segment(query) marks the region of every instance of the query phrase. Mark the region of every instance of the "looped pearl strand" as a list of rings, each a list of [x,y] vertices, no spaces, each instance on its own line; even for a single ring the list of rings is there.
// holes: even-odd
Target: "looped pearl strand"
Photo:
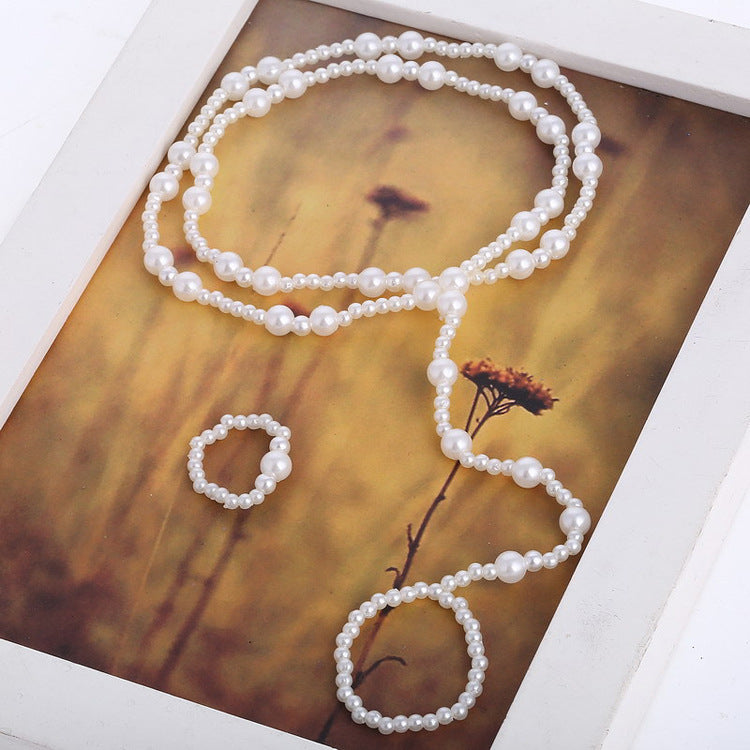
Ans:
[[[195,301],[262,326],[275,335],[328,335],[362,317],[413,309],[436,310],[440,295],[458,285],[463,293],[472,285],[495,282],[505,278],[523,279],[564,256],[592,205],[602,164],[594,151],[600,137],[596,121],[580,95],[554,62],[523,53],[514,44],[455,44],[422,37],[418,32],[405,32],[399,37],[379,37],[370,33],[283,59],[268,56],[238,72],[227,74],[191,124],[184,139],[173,144],[168,151],[169,164],[152,179],[144,216],[144,265],[182,301]],[[342,76],[369,74],[388,84],[402,79],[416,81],[427,92],[446,87],[491,101],[505,103],[514,119],[529,121],[541,141],[552,146],[555,159],[550,186],[537,193],[532,209],[515,213],[507,229],[475,254],[433,277],[423,268],[412,268],[401,274],[373,267],[357,272],[284,276],[272,265],[251,269],[237,252],[213,249],[199,231],[199,217],[210,211],[213,182],[220,165],[213,151],[229,126],[246,117],[262,117],[283,100],[300,98],[312,87]],[[198,273],[176,271],[171,250],[159,244],[158,215],[163,202],[176,198],[186,168],[193,174],[194,184],[183,192],[185,238],[200,261],[212,264],[216,277],[265,296],[305,289],[353,288],[369,299],[338,311],[324,304],[314,309],[310,316],[296,316],[287,305],[274,305],[269,310],[231,299],[220,292],[207,289]],[[491,57],[501,71],[524,70],[540,87],[557,87],[580,121],[568,138],[563,121],[538,105],[533,94],[463,78],[436,60],[416,63],[425,52],[444,57]],[[545,224],[562,213],[570,166],[583,185],[577,202],[563,221],[563,228],[545,231],[535,251],[510,250],[515,242],[535,239]],[[353,61],[334,62],[313,71],[299,69],[346,55],[357,55]],[[577,153],[573,161],[568,153],[571,137]],[[505,254],[504,258],[491,269],[488,265]]]

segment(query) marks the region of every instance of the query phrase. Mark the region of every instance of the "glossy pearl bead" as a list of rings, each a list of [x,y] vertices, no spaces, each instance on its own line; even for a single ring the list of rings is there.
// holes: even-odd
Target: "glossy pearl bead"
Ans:
[[[276,305],[269,308],[266,312],[265,321],[264,325],[267,330],[274,335],[278,336],[282,336],[291,332],[294,324],[295,316],[293,311],[288,307],[284,305]]]
[[[403,76],[403,61],[399,56],[392,54],[388,54],[379,58],[376,64],[376,75],[382,82],[391,84],[399,81]]]
[[[511,474],[512,478],[517,485],[524,488],[531,488],[537,486],[541,480],[542,465],[536,458],[530,457],[523,457],[515,461],[511,470]]]
[[[445,456],[451,459],[457,460],[464,454],[471,451],[472,447],[472,438],[466,431],[457,428],[453,428],[444,434],[441,439],[441,449]]]
[[[497,578],[506,583],[514,583],[519,581],[525,576],[527,568],[525,559],[522,555],[514,551],[507,551],[500,554],[495,561],[495,565],[497,572]]]
[[[562,511],[559,521],[559,525],[564,534],[578,533],[583,534],[588,532],[591,526],[591,519],[588,511],[581,507],[569,507]]]
[[[339,321],[337,312],[330,306],[321,305],[315,308],[310,315],[310,323],[312,331],[319,336],[328,336],[334,333],[339,327]]]

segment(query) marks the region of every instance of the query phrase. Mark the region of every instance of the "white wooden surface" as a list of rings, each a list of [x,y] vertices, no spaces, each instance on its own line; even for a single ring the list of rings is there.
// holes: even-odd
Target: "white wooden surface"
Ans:
[[[647,653],[613,720],[609,748],[628,747],[644,750],[677,746],[685,748],[738,748],[750,746],[750,732],[741,697],[750,691],[750,678],[742,667],[750,655],[746,630],[740,626],[750,617],[750,598],[737,595],[744,590],[745,540],[750,538],[749,502],[740,505],[747,486],[740,460],[749,452],[745,445],[721,486],[726,500],[709,522],[707,533],[698,542],[692,567],[688,567],[653,639],[658,646]],[[30,5],[15,4],[5,9],[0,48],[2,101],[13,104],[0,111],[0,160],[10,178],[0,182],[0,238],[4,237],[146,6],[145,0],[42,0]],[[222,746],[230,747],[247,737],[248,722],[241,721],[79,668],[6,644],[0,644],[0,660],[5,678],[0,682],[0,747],[34,746],[10,738],[20,730],[27,739],[54,748],[159,747],[210,747],[211,732],[221,732]],[[41,230],[38,238],[27,235],[12,256],[5,245],[0,256],[0,373],[3,379],[0,396],[7,396],[9,379],[17,377],[17,363],[7,364],[14,354],[28,346],[27,336],[13,337],[20,318],[8,290],[31,281],[23,266],[40,251],[36,243],[46,236]],[[60,324],[65,315],[64,302],[86,282],[65,276],[69,258],[48,247],[45,262],[58,266],[64,288],[58,290],[52,315]],[[748,26],[745,2],[702,2],[706,16]],[[234,2],[213,4],[214,22],[229,27],[237,21]],[[747,94],[747,64],[743,63],[743,81],[719,98],[741,105]],[[300,740],[294,742],[268,730],[258,747],[311,746]],[[102,152],[108,168],[116,171],[129,161],[126,152]],[[150,158],[158,160],[163,145],[157,132],[146,148]],[[49,325],[51,307],[35,302],[37,309],[39,325]],[[101,709],[92,715],[84,695],[95,689]],[[181,91],[173,101],[156,100],[153,106],[174,107],[190,92]],[[84,237],[102,253],[108,244],[106,236]],[[711,78],[704,75],[690,91],[706,94]],[[46,181],[37,200],[61,187]],[[194,91],[201,88],[201,65],[196,63]],[[718,553],[717,562],[703,590],[709,562]],[[96,253],[84,262],[90,275],[97,263]],[[66,688],[50,679],[50,675],[65,676]],[[72,163],[65,177],[81,179]],[[685,611],[698,599],[693,615],[686,622]],[[538,747],[523,740],[507,747]],[[741,510],[728,533],[736,508]],[[671,642],[678,642],[669,662]],[[644,705],[656,690],[650,709]],[[657,45],[652,63],[659,65]],[[113,198],[113,214],[121,210]],[[576,744],[557,744],[561,747],[584,747]],[[696,21],[683,19],[688,29]],[[201,49],[199,37],[193,49]]]

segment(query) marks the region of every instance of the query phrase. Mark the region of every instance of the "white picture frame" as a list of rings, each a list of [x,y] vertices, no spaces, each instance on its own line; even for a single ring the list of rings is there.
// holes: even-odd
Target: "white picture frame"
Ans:
[[[733,242],[493,746],[493,750],[539,748],[628,747],[684,619],[750,481],[750,395],[726,388],[726,378],[750,372],[750,285],[744,260],[750,247],[750,217],[745,217]],[[252,0],[219,0],[209,5],[193,0],[155,0],[1,248],[5,272],[0,278],[0,320],[14,322],[0,327],[0,423],[4,422],[90,279],[177,130],[256,3]],[[746,115],[750,114],[750,83],[744,74],[750,31],[630,0],[588,6],[584,21],[573,0],[506,5],[487,0],[473,0],[457,6],[450,0],[325,0],[329,4],[463,39],[508,40],[579,70]],[[0,683],[0,746],[72,748],[117,746],[174,748],[250,746],[269,749],[320,747],[311,742],[0,640],[4,678]],[[160,41],[179,15],[181,40],[165,56]],[[138,128],[121,128],[136,108],[141,114]],[[692,52],[698,46],[708,51],[698,60]],[[689,412],[682,407],[688,393],[693,405]],[[31,291],[36,304],[25,304]]]

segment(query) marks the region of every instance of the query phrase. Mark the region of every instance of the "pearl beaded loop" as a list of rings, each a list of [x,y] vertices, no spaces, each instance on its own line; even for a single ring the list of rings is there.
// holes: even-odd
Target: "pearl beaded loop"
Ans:
[[[279,424],[269,414],[224,415],[218,424],[191,439],[187,465],[188,474],[196,493],[202,494],[229,509],[247,509],[264,502],[265,498],[275,490],[278,484],[290,475],[292,468],[292,462],[289,455],[291,435],[289,428]],[[203,466],[205,447],[226,438],[231,429],[243,430],[248,429],[252,430],[263,429],[271,438],[268,452],[260,460],[260,472],[256,478],[253,489],[248,492],[238,495],[221,486],[207,480]]]
[[[347,622],[336,638],[337,647],[335,651],[337,696],[351,715],[352,720],[385,734],[436,730],[439,726],[465,719],[469,710],[475,706],[477,697],[483,692],[483,684],[488,664],[479,623],[474,617],[465,599],[455,596],[440,584],[419,582],[414,585],[375,594],[358,608],[349,613]],[[438,602],[443,608],[452,610],[456,622],[462,626],[465,635],[466,651],[471,661],[464,690],[459,694],[452,706],[443,706],[430,713],[424,714],[398,715],[394,717],[384,716],[377,710],[368,710],[352,687],[354,663],[351,658],[351,646],[360,633],[360,627],[365,621],[374,617],[386,606],[394,608],[413,602],[418,599],[428,599]]]
[[[521,489],[541,488],[563,508],[558,521],[565,540],[547,552],[504,550],[488,563],[473,563],[433,584],[420,582],[374,595],[351,612],[336,640],[336,694],[356,722],[387,734],[434,729],[465,718],[481,693],[488,662],[479,624],[464,598],[452,593],[479,580],[516,584],[528,574],[553,568],[579,552],[592,520],[580,500],[555,477],[555,472],[530,455],[511,460],[474,453],[473,435],[450,422],[450,395],[460,372],[449,351],[468,307],[470,288],[507,279],[522,281],[566,256],[594,201],[603,165],[595,151],[602,137],[595,118],[582,97],[554,61],[525,53],[516,44],[448,43],[408,30],[397,37],[382,37],[366,31],[353,39],[297,53],[286,59],[271,56],[224,76],[182,138],[169,146],[166,168],[152,177],[143,213],[143,265],[182,302],[196,302],[262,327],[272,336],[330,336],[361,318],[416,309],[435,312],[441,323],[426,378],[435,389],[435,429],[444,456],[466,468],[511,479]],[[370,267],[354,272],[285,275],[272,265],[248,266],[239,252],[214,248],[200,232],[200,218],[213,209],[212,190],[221,165],[213,150],[233,124],[264,117],[281,103],[298,99],[315,87],[351,75],[366,75],[386,85],[415,85],[427,93],[445,88],[506,108],[511,118],[528,124],[540,142],[551,148],[554,161],[550,183],[534,195],[533,205],[512,215],[504,232],[465,259],[434,274],[419,266],[399,272]],[[356,677],[350,649],[363,624],[385,608],[411,603],[418,599],[429,599],[450,610],[463,629],[470,666],[465,687],[452,705],[438,708],[434,713],[388,716],[366,708],[353,687]],[[291,472],[290,431],[267,414],[224,415],[218,424],[191,439],[186,468],[194,490],[229,509],[248,509],[263,502]],[[206,287],[199,273],[177,270],[173,250],[161,244],[158,219],[164,203],[177,199],[187,174],[194,182],[182,191],[184,236],[199,261],[210,266],[215,276],[263,298],[303,290],[351,289],[364,298],[342,310],[320,304],[307,315],[297,315],[289,305],[277,303],[265,308],[236,300]],[[271,439],[252,489],[238,495],[208,480],[202,464],[207,446],[226,438],[231,429],[263,429]],[[418,62],[426,54],[450,60],[485,56],[502,72],[520,71],[528,75],[547,101],[547,89],[557,90],[578,122],[568,135],[564,121],[541,105],[534,94],[468,79],[436,59]],[[570,171],[580,183],[579,197],[564,217]],[[562,216],[560,226],[544,230],[547,224]],[[535,242],[533,251],[515,245],[521,242]]]
[[[592,205],[603,164],[594,151],[601,137],[596,121],[580,95],[553,61],[527,55],[514,44],[446,43],[409,30],[398,37],[381,37],[366,31],[355,39],[295,54],[285,60],[270,55],[255,64],[225,75],[181,140],[169,147],[167,167],[152,178],[144,216],[144,266],[181,301],[200,303],[266,328],[271,335],[330,335],[357,319],[404,310],[437,310],[441,318],[464,315],[467,303],[453,292],[467,293],[468,286],[505,279],[524,280],[563,257]],[[553,147],[552,184],[538,193],[530,210],[516,212],[504,233],[454,268],[466,278],[465,288],[434,286],[448,269],[432,277],[423,269],[409,269],[402,273],[372,267],[356,272],[337,272],[331,275],[301,274],[286,276],[270,265],[250,269],[239,254],[212,248],[199,230],[199,218],[212,210],[212,186],[221,166],[213,151],[230,126],[246,118],[264,117],[282,101],[298,99],[312,88],[340,77],[365,74],[387,84],[414,80],[425,92],[445,88],[506,105],[512,118],[530,122],[541,142]],[[303,288],[329,290],[346,287],[358,290],[368,300],[351,304],[344,311],[320,304],[310,315],[290,316],[291,308],[277,304],[268,309],[231,299],[220,292],[207,289],[198,273],[177,271],[170,249],[159,245],[158,217],[163,203],[176,198],[185,172],[195,180],[182,194],[185,239],[200,261],[211,265],[217,278],[250,289],[262,298]],[[579,121],[568,137],[563,120],[540,106],[534,94],[468,80],[435,59],[417,63],[424,54],[453,59],[473,56],[491,58],[499,71],[522,70],[541,89],[556,88],[564,98]],[[545,224],[563,214],[570,167],[582,184],[580,195],[570,213],[563,218],[563,229],[548,230],[540,237],[539,247],[532,252],[512,245],[536,239]],[[355,58],[304,71],[322,61],[351,55]],[[571,141],[576,151],[572,160],[568,149]],[[493,269],[487,265],[506,255]]]

